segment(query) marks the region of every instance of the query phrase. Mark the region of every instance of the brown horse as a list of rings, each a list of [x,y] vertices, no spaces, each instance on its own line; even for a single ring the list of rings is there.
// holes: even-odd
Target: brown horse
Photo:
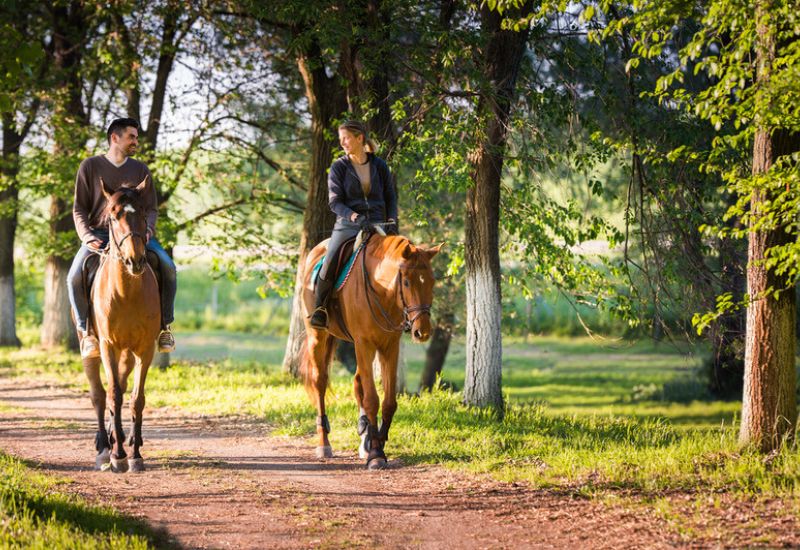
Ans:
[[[304,301],[307,339],[301,368],[312,403],[317,407],[318,458],[333,456],[328,437],[330,428],[325,409],[325,394],[328,383],[328,371],[337,338],[354,341],[358,369],[354,378],[354,393],[359,409],[358,432],[362,439],[358,455],[367,459],[368,469],[382,469],[387,463],[384,448],[393,416],[396,410],[396,377],[400,340],[403,330],[410,331],[415,342],[425,342],[431,334],[430,309],[432,302],[434,282],[431,261],[443,245],[428,249],[414,246],[406,237],[372,235],[357,259],[347,281],[333,298],[338,300],[341,318],[331,313],[328,330],[321,330],[311,327],[307,316],[314,304],[312,273],[314,266],[326,252],[327,241],[320,243],[311,251],[304,267]],[[379,399],[373,378],[373,362],[376,352],[380,362],[384,394],[380,428],[377,422]]]
[[[97,457],[96,468],[104,470],[109,462],[114,472],[143,471],[144,463],[139,449],[142,444],[142,414],[145,402],[144,386],[147,372],[153,358],[160,327],[160,298],[156,277],[146,258],[146,212],[142,199],[143,193],[150,192],[147,177],[135,188],[122,188],[113,192],[100,180],[107,203],[106,214],[109,232],[109,245],[98,269],[92,291],[92,326],[99,341],[101,356],[108,385],[107,397],[99,373],[100,359],[84,359],[84,369],[90,383],[91,399],[97,415],[98,429],[96,436]],[[126,461],[121,412],[130,372],[135,373],[130,405],[132,418],[132,432],[127,444],[133,448],[132,457]],[[106,398],[112,402],[110,436],[104,425]]]

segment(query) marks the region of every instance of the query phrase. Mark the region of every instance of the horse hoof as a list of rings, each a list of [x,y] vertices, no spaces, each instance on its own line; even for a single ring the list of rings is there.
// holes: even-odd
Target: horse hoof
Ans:
[[[112,455],[110,458],[111,470],[115,473],[123,473],[127,472],[128,468],[128,461],[125,457],[120,459],[116,458]]]
[[[96,456],[95,470],[100,471],[107,471],[110,467],[110,462],[111,456],[109,448],[105,448],[100,452]]]
[[[332,458],[333,456],[332,449],[330,445],[324,446],[316,446],[316,457],[321,459],[324,458]]]
[[[129,458],[127,462],[128,466],[130,472],[136,473],[140,473],[145,471],[144,461],[143,458]]]
[[[368,461],[367,464],[367,470],[374,471],[386,469],[388,464],[386,459],[378,457]]]

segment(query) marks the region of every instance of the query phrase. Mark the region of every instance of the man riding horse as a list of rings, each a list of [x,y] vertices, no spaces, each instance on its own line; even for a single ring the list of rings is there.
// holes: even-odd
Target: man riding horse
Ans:
[[[88,330],[89,298],[83,282],[83,272],[87,257],[105,249],[109,240],[109,231],[104,219],[107,201],[101,181],[105,182],[106,188],[115,191],[122,187],[133,187],[147,179],[150,183],[145,206],[147,212],[146,249],[155,253],[158,259],[161,282],[161,331],[158,337],[158,348],[161,353],[172,352],[175,347],[174,337],[170,329],[174,316],[174,303],[177,285],[175,264],[155,237],[157,216],[157,198],[150,171],[144,163],[130,157],[135,152],[138,145],[138,122],[130,118],[121,118],[113,120],[107,131],[108,150],[105,154],[91,157],[82,162],[77,173],[74,198],[73,215],[76,229],[82,243],[68,274],[68,292],[77,328],[81,333],[81,356],[86,359],[100,357],[98,338]]]

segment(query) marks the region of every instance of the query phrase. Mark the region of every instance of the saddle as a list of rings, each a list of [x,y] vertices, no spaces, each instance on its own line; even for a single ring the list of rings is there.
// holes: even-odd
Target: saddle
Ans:
[[[340,290],[346,281],[355,263],[354,244],[356,239],[355,237],[344,242],[339,251],[338,257],[335,261],[336,268],[334,272],[336,283],[334,288],[336,291]],[[315,266],[312,272],[312,279],[313,287],[316,288],[317,282],[319,277],[319,273],[325,259],[325,255],[323,255]]]
[[[359,249],[354,251],[354,245],[357,237],[355,237],[344,242],[339,251],[338,256],[335,261],[336,269],[335,271],[336,281],[328,303],[328,309],[346,337],[352,343],[353,338],[346,326],[340,304],[338,298],[338,293],[347,281],[355,263],[356,258],[366,244],[366,239],[361,245]],[[312,286],[316,288],[320,271],[325,258],[324,254],[315,266],[312,272]]]
[[[103,258],[98,254],[89,254],[83,263],[82,278],[84,291],[88,297],[89,309],[89,319],[91,319],[93,313],[92,308],[91,292],[95,279]],[[159,293],[162,291],[161,284],[161,278],[160,263],[157,254],[147,249],[146,254],[147,260],[156,277]]]

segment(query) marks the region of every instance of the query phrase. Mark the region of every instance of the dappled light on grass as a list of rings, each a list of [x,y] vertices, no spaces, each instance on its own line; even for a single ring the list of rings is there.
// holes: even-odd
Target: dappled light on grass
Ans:
[[[699,361],[665,347],[658,351],[642,346],[616,350],[604,356],[601,349],[578,339],[574,350],[567,341],[543,341],[532,345],[510,344],[505,353],[512,365],[504,374],[509,405],[504,419],[498,423],[491,414],[461,405],[461,393],[440,390],[418,396],[401,396],[387,447],[390,458],[401,458],[406,464],[433,463],[490,474],[504,480],[528,480],[537,486],[589,491],[617,488],[658,493],[673,490],[720,490],[769,495],[796,493],[800,485],[800,457],[790,446],[769,459],[738,447],[736,418],[740,405],[735,402],[701,401],[637,400],[638,385],[664,387],[666,382],[689,375]],[[151,369],[146,390],[148,407],[173,407],[192,414],[211,416],[245,416],[265,422],[264,433],[292,436],[311,436],[315,431],[315,413],[301,384],[282,372],[277,362],[226,361],[178,362],[167,370]],[[357,410],[352,395],[352,376],[335,366],[327,403],[333,450],[355,452],[359,441],[356,431]],[[24,351],[0,352],[0,358],[15,365],[2,373],[44,376],[85,389],[86,384],[76,355]],[[409,346],[410,380],[416,379],[421,348]],[[449,361],[464,359],[457,346]],[[448,362],[446,377],[458,366]],[[270,348],[264,356],[274,357],[278,352]],[[308,456],[314,451],[309,437]]]

